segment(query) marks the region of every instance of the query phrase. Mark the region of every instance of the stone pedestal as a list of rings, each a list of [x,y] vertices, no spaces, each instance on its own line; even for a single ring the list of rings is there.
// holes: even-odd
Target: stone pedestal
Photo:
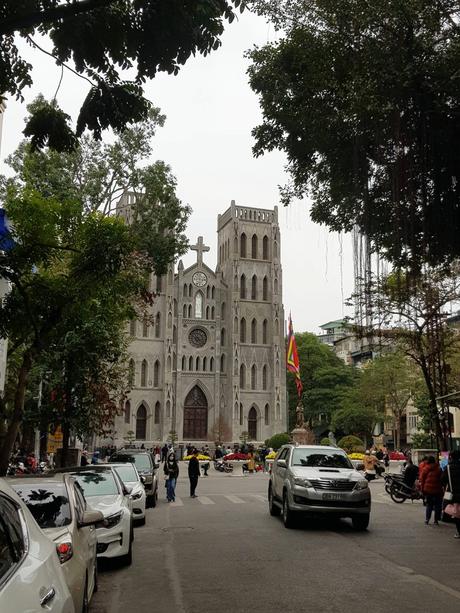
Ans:
[[[315,443],[315,438],[314,434],[311,429],[304,426],[303,428],[296,427],[291,433],[292,438],[295,443],[302,445],[310,445]]]

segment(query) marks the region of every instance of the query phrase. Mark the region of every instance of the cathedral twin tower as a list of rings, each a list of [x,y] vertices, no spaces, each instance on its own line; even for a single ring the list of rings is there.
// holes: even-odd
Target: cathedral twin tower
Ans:
[[[167,440],[172,431],[184,443],[209,441],[238,442],[242,433],[247,433],[248,440],[263,441],[274,433],[285,432],[287,428],[284,328],[278,211],[238,206],[232,201],[230,208],[218,218],[218,262],[215,272],[204,263],[203,254],[209,250],[201,236],[191,249],[197,252],[197,262],[185,270],[180,260],[176,274],[172,264],[166,276],[156,278],[153,287],[156,295],[152,311],[154,326],[135,321],[130,324],[132,388],[122,416],[117,417],[115,425],[115,444],[122,446],[132,431],[138,444],[144,442],[146,446]],[[134,196],[126,193],[119,205],[120,212],[127,218],[127,210]]]

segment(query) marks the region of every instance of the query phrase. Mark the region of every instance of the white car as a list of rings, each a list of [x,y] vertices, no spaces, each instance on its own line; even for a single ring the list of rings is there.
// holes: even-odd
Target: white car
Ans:
[[[145,524],[146,496],[145,488],[142,480],[134,464],[130,463],[120,463],[112,464],[111,465],[115,470],[127,489],[130,490],[130,494],[132,502],[133,514],[133,518],[135,522],[141,525]]]
[[[97,542],[95,524],[103,520],[103,515],[98,511],[88,510],[81,488],[72,476],[67,474],[37,476],[33,475],[10,479],[8,482],[25,503],[42,530],[55,544],[57,554],[73,599],[76,611],[87,612],[93,593],[97,588]]]
[[[74,603],[66,582],[63,570],[58,558],[55,544],[40,529],[26,506],[16,493],[12,490],[4,479],[0,479],[0,612],[5,613],[37,613],[45,611],[49,613],[75,613]]]
[[[97,537],[97,550],[99,558],[120,558],[123,564],[130,565],[132,561],[132,542],[134,538],[133,524],[132,501],[130,497],[130,491],[125,487],[113,468],[109,465],[94,465],[71,470],[73,475],[82,488],[86,499],[91,508],[102,512],[104,519],[97,527],[96,531]]]

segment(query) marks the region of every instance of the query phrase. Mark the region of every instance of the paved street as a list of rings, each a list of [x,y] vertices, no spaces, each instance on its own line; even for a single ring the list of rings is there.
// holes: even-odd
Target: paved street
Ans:
[[[453,539],[453,525],[424,526],[422,503],[395,505],[384,492],[382,480],[372,483],[373,507],[371,526],[367,533],[355,533],[347,520],[332,524],[309,520],[293,531],[285,529],[280,518],[269,517],[266,501],[267,477],[259,474],[245,477],[234,477],[210,471],[210,477],[200,479],[197,500],[188,498],[188,481],[182,476],[177,487],[178,500],[174,505],[161,500],[157,508],[148,511],[147,524],[135,530],[134,563],[129,569],[105,564],[100,572],[99,589],[92,602],[91,613],[147,612],[166,613],[191,613],[216,611],[220,613],[284,611],[289,612],[300,611],[350,613],[369,610],[375,613],[392,611],[457,613],[460,609],[460,542]]]

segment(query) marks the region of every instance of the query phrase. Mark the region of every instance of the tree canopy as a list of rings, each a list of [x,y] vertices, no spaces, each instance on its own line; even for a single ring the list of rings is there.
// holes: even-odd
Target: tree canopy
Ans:
[[[335,231],[349,231],[356,226],[369,238],[374,249],[395,263],[419,269],[422,262],[441,263],[460,256],[460,158],[457,151],[460,132],[460,29],[458,25],[460,2],[452,0],[409,0],[405,1],[317,0],[259,0],[251,3],[257,11],[267,16],[281,32],[276,41],[251,51],[250,84],[259,96],[264,120],[254,131],[256,156],[277,148],[286,152],[292,182],[281,191],[284,202],[307,195],[312,199],[311,218]]]
[[[96,139],[100,139],[102,131],[110,127],[120,132],[130,124],[146,119],[150,104],[143,95],[145,81],[153,78],[160,71],[176,75],[180,68],[193,54],[206,55],[219,47],[225,22],[233,22],[236,8],[244,9],[242,0],[196,0],[192,2],[181,2],[177,0],[4,0],[0,5],[0,92],[21,98],[25,88],[33,84],[32,64],[25,60],[18,45],[18,37],[25,39],[38,53],[45,52],[52,56],[60,67],[67,67],[88,82],[90,88],[79,113],[75,131],[71,128],[69,116],[57,106],[56,100],[44,101],[33,112],[27,123],[25,134],[30,137],[34,147],[50,146],[60,151],[71,151],[75,146],[77,137],[88,129]],[[41,37],[46,37],[53,47],[49,53],[41,47]],[[125,78],[128,70],[131,80]]]

